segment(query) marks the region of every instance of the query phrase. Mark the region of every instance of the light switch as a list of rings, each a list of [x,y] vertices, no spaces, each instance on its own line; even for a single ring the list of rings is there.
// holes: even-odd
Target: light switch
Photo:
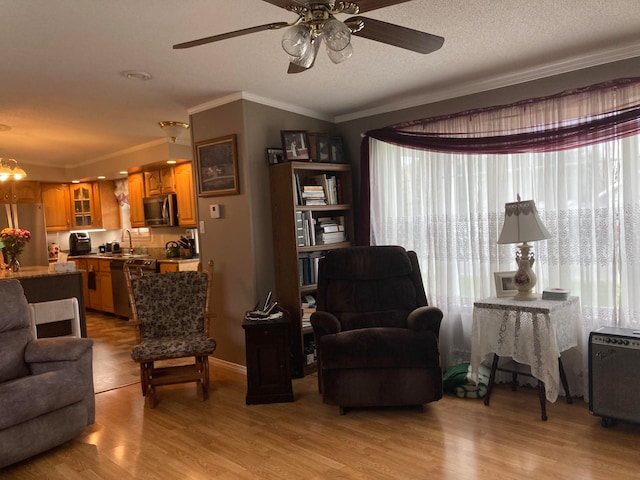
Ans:
[[[218,204],[210,204],[210,214],[211,218],[217,219],[221,217],[220,210],[220,205]]]
[[[202,219],[200,222],[199,220],[199,233],[201,234],[205,234],[205,223]]]

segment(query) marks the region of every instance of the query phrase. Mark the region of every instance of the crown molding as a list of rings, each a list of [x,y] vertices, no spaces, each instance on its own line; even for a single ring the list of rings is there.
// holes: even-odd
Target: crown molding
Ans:
[[[483,80],[476,79],[461,83],[451,82],[456,87],[443,89],[430,94],[411,97],[402,101],[335,117],[336,124],[367,117],[420,106],[505,87],[584,69],[640,56],[640,44],[630,44],[622,47],[604,50],[588,55],[583,55],[559,61],[531,67],[503,75],[494,76]]]
[[[205,111],[230,103],[240,100],[245,100],[283,110],[324,121],[335,122],[335,118],[318,112],[313,110],[279,101],[256,95],[248,92],[240,91],[213,100],[193,107],[188,109],[189,115]]]

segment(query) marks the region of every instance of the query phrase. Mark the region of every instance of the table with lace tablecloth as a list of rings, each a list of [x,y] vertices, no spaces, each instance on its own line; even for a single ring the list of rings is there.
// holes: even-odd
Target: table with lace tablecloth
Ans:
[[[515,300],[511,297],[483,299],[474,303],[471,362],[471,379],[477,383],[480,365],[487,355],[493,353],[494,357],[491,372],[489,389],[484,403],[488,405],[499,357],[511,357],[516,363],[530,366],[530,374],[540,381],[541,403],[544,419],[546,419],[544,397],[551,402],[555,402],[558,396],[561,379],[569,402],[570,397],[560,357],[560,353],[578,345],[580,318],[580,306],[579,297],[573,296],[564,301],[539,299],[530,301]]]

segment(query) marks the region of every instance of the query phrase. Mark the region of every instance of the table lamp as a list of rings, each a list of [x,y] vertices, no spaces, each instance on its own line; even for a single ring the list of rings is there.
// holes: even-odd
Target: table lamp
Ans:
[[[517,202],[505,203],[505,218],[503,228],[497,243],[501,244],[522,243],[518,248],[515,259],[518,265],[518,269],[512,280],[518,292],[513,299],[520,300],[534,300],[538,298],[533,292],[537,279],[532,267],[535,260],[532,248],[527,242],[547,239],[551,236],[540,219],[533,200],[522,201],[518,193]]]

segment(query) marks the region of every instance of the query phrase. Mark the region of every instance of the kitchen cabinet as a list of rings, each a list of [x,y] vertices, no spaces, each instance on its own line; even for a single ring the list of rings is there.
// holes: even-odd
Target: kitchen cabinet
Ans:
[[[88,286],[88,273],[87,260],[85,259],[79,258],[74,260],[76,265],[76,270],[81,271],[82,281],[83,298],[85,299],[85,302],[88,302],[89,295]]]
[[[114,307],[111,277],[111,270],[110,266],[111,260],[105,259],[86,259],[87,266],[88,286],[88,297],[87,306],[95,310],[113,313]]]
[[[147,196],[151,196],[171,193],[175,193],[174,167],[165,167],[160,169],[144,172],[145,186],[145,191]]]
[[[175,193],[176,191],[174,167],[167,167],[160,170],[161,184],[161,190],[162,194]]]
[[[0,203],[41,203],[41,197],[40,182],[20,180],[8,180],[0,183]]]
[[[130,211],[130,222],[132,227],[136,228],[145,226],[144,211],[143,199],[145,194],[144,176],[143,173],[133,173],[128,175],[128,188]]]
[[[190,271],[197,271],[201,262],[197,259],[192,260],[158,260],[160,274],[161,273],[167,272]]]
[[[175,179],[178,216],[179,226],[186,227],[195,227],[197,223],[197,216],[196,199],[194,189],[192,167],[192,163],[185,163],[174,166],[174,177]]]
[[[42,202],[44,207],[46,226],[46,231],[50,232],[67,231],[71,230],[71,217],[69,184],[54,184],[42,183],[41,188]]]
[[[97,181],[99,182],[72,184],[70,188],[70,195],[72,218],[72,229],[87,229],[92,228],[121,229],[119,206],[115,194],[115,186],[113,181]]]

